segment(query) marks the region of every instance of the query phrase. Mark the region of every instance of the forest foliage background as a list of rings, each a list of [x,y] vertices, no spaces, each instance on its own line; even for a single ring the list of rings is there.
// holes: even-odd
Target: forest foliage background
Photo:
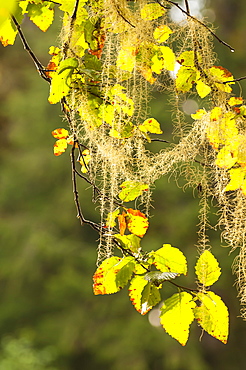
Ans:
[[[0,195],[0,235],[1,240],[0,257],[0,369],[44,370],[67,370],[94,369],[121,370],[127,368],[138,370],[155,370],[160,369],[195,370],[243,368],[245,360],[246,330],[245,323],[238,317],[240,312],[231,266],[236,253],[229,254],[229,249],[223,248],[216,232],[211,231],[210,236],[214,255],[219,259],[223,273],[215,289],[229,307],[230,315],[230,337],[226,346],[205,334],[199,342],[201,331],[193,326],[187,347],[182,347],[158,327],[153,313],[142,317],[136,313],[126,296],[128,291],[123,291],[114,296],[93,296],[92,281],[97,255],[97,234],[88,227],[81,227],[76,217],[71,184],[69,153],[57,158],[52,154],[54,140],[50,132],[57,127],[62,127],[62,119],[59,106],[52,106],[47,102],[48,86],[40,79],[18,39],[16,44],[5,49],[1,46],[0,79],[0,156],[1,172]],[[196,259],[196,232],[198,204],[198,195],[190,189],[183,190],[175,185],[173,178],[158,180],[154,196],[154,215],[144,248],[148,250],[160,248],[164,241],[180,248],[187,256],[191,267]],[[235,77],[245,76],[246,47],[244,15],[246,11],[246,3],[242,1],[229,1],[216,0],[203,2],[204,11],[218,27],[217,34],[237,50],[233,54],[215,41],[215,49],[223,66],[229,69]],[[48,62],[48,47],[55,44],[60,25],[59,13],[55,23],[47,33],[43,33],[29,21],[24,22],[23,29],[32,48],[44,65]],[[151,104],[154,115],[166,128],[172,117],[166,96],[160,96],[157,92]],[[87,185],[80,184],[81,202],[89,219],[97,219],[97,213],[89,199]],[[194,281],[194,272],[189,269],[190,282]],[[246,83],[242,82],[241,85],[245,92]],[[164,144],[156,143],[156,150]]]

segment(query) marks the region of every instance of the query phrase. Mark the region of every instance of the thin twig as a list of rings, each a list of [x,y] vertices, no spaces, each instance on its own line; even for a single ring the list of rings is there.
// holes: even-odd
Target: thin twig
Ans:
[[[236,50],[227,43],[221,39],[205,24],[201,21],[195,17],[191,15],[185,10],[177,3],[171,0],[164,0],[167,2],[177,7],[181,12],[185,14],[190,18],[197,22],[198,23],[202,26],[206,28],[213,36],[215,38],[222,44],[227,47],[233,52]],[[164,8],[166,7],[162,4],[160,0],[156,0],[159,5]]]
[[[24,49],[26,50],[33,61],[40,76],[45,80],[50,83],[50,78],[46,75],[45,70],[45,69],[36,56],[31,49],[23,33],[20,25],[17,20],[14,16],[11,16],[12,19],[17,29],[18,33],[23,45]]]
[[[166,281],[173,285],[183,290],[187,290],[191,292],[199,292],[199,290],[197,289],[193,289],[185,287],[182,286],[177,284],[170,280],[168,280]]]
[[[222,82],[222,84],[226,84],[228,83],[237,82],[243,80],[245,80],[246,78],[246,76],[244,76],[233,80],[227,81]]]
[[[185,0],[185,4],[187,13],[190,15],[190,12],[188,0]]]

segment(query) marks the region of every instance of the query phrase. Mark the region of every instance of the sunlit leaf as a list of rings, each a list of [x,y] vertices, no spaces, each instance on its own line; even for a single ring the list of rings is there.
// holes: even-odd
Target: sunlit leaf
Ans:
[[[127,202],[134,200],[144,192],[142,191],[146,191],[150,188],[149,187],[147,184],[143,184],[139,182],[131,181],[124,181],[120,186],[122,189],[120,193],[119,192],[119,197],[122,201]]]
[[[132,303],[137,311],[144,315],[149,311],[151,310],[153,306],[160,302],[161,299],[160,294],[158,288],[153,285],[152,285],[146,280],[145,280],[143,276],[135,276],[132,280],[130,284],[129,291],[130,301],[131,299]],[[144,288],[148,285],[147,289]],[[144,293],[144,298],[143,296]]]
[[[47,2],[48,3],[40,4],[35,4],[29,3],[27,9],[27,13],[31,21],[43,31],[45,32],[49,28],[52,23],[54,19],[54,12],[53,8],[54,4]]]
[[[141,124],[137,127],[141,130],[140,131],[147,133],[147,132],[157,134],[161,134],[163,133],[160,127],[160,123],[155,119],[154,118],[150,118],[148,119],[147,119]]]
[[[226,84],[223,82],[232,81],[234,78],[230,72],[226,69],[220,66],[214,66],[209,69],[210,78],[211,77],[212,78],[217,88],[222,91],[229,93],[232,91],[231,84],[235,84],[235,82],[226,83]]]
[[[196,82],[196,88],[197,92],[201,98],[203,98],[207,96],[211,91],[211,87],[206,84],[200,79]]]
[[[158,43],[162,43],[166,41],[173,32],[167,25],[162,25],[155,28],[155,29],[153,33],[154,38]]]
[[[141,239],[137,236],[133,234],[126,235],[114,234],[114,236],[120,244],[123,247],[130,250],[135,254],[138,254],[141,249],[140,243]],[[139,271],[138,273],[140,273]]]
[[[221,274],[221,270],[219,266],[218,262],[211,252],[209,250],[205,250],[200,256],[195,266],[195,271],[199,281],[203,286],[210,286],[216,282]]]
[[[212,336],[219,340],[226,345],[227,342],[229,326],[228,311],[226,306],[219,296],[214,293],[210,291],[206,293],[198,293],[197,297],[201,303],[199,306],[194,309],[195,318],[196,318],[200,326]]]
[[[152,63],[151,68],[152,72],[159,74],[161,73],[163,69],[170,70],[168,71],[173,71],[174,69],[176,59],[172,49],[166,46],[156,46],[155,49],[156,53],[155,54],[151,59]]]
[[[194,68],[188,67],[184,67],[182,66],[178,71],[176,81],[176,87],[179,91],[183,92],[187,92],[190,91],[194,83],[196,82],[197,78],[198,71]]]
[[[97,269],[93,277],[94,284],[93,285],[94,295],[105,294],[110,294],[115,293],[122,289],[128,282],[132,275],[135,265],[135,261],[133,257],[127,257],[121,258],[113,256],[103,261],[101,265]]]
[[[127,222],[127,227],[131,233],[132,233],[140,237],[143,237],[147,230],[149,225],[148,219],[144,214],[137,210],[132,209],[128,209],[127,212],[126,218]]]
[[[8,17],[0,26],[0,40],[3,46],[12,45],[14,44],[17,33],[16,27],[14,26],[13,21],[9,18]]]
[[[52,132],[53,137],[55,137],[57,139],[66,139],[68,136],[69,135],[68,130],[67,130],[63,128],[59,128],[53,131]]]
[[[125,71],[133,72],[131,71],[134,69],[136,62],[136,47],[128,46],[129,47],[124,46],[126,47],[122,47],[119,52],[118,55],[116,63],[117,67]]]
[[[191,117],[196,120],[199,120],[200,119],[207,113],[206,110],[202,109],[199,109],[195,112],[197,113],[191,114]]]
[[[234,157],[232,152],[230,146],[224,146],[219,152],[216,159],[215,164],[219,167],[228,169],[232,167],[237,161],[237,157]]]
[[[140,68],[139,66],[139,71],[146,80],[147,81],[151,84],[155,84],[154,83],[156,80],[157,79],[153,77],[152,69],[149,67],[145,66],[141,66]]]
[[[60,139],[56,141],[54,145],[54,155],[57,156],[58,156],[65,152],[66,149],[68,144],[66,139]]]
[[[142,7],[140,12],[141,16],[142,19],[151,20],[157,19],[158,18],[164,15],[165,11],[165,9],[158,4],[156,3],[149,3],[151,4],[147,4]]]
[[[228,101],[228,103],[230,106],[241,105],[243,102],[243,98],[239,97],[231,97]]]
[[[120,231],[120,235],[123,236],[125,232],[127,226],[126,215],[126,214],[123,210],[122,214],[120,214],[117,216],[118,220],[119,227]]]
[[[227,185],[224,190],[227,191],[231,191],[239,189],[244,188],[245,185],[246,169],[242,167],[238,167],[240,168],[233,168],[229,170],[230,180],[230,181]]]
[[[178,341],[181,345],[185,345],[188,339],[189,335],[189,331],[190,325],[194,319],[194,315],[193,310],[196,305],[194,301],[192,295],[186,292],[182,292],[173,295],[173,296],[166,300],[161,308],[160,321],[163,327],[168,334]]]
[[[154,263],[156,267],[156,268],[163,272],[174,272],[180,274],[186,274],[187,272],[187,263],[186,259],[184,255],[178,248],[174,247],[173,247],[169,244],[164,244],[163,247],[151,253],[154,259]]]

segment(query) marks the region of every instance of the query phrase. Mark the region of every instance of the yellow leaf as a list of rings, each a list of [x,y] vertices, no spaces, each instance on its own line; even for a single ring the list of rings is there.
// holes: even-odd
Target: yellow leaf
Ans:
[[[195,112],[197,113],[191,114],[191,117],[196,120],[199,120],[200,119],[207,113],[206,110],[202,109],[199,109]]]
[[[110,212],[109,212],[107,216],[106,225],[108,228],[112,228],[116,226],[116,224],[115,220],[119,214],[120,210],[118,209],[114,210],[116,211]]]
[[[163,305],[161,308],[160,322],[167,333],[175,339],[183,346],[185,345],[188,339],[189,335],[189,329],[190,325],[194,319],[194,315],[193,310],[196,305],[194,301],[192,295],[186,292],[181,292],[174,295],[168,299],[164,301]]]
[[[158,4],[156,3],[149,3],[151,4],[147,4],[142,7],[140,12],[141,16],[142,19],[151,20],[157,19],[158,18],[164,15],[165,11],[165,9]]]
[[[228,146],[224,146],[219,152],[216,159],[215,164],[219,167],[228,169],[232,167],[237,161],[237,158],[233,156],[233,154],[229,147]]]
[[[132,233],[140,237],[143,237],[146,232],[148,228],[149,224],[147,217],[142,213],[138,210],[135,210],[130,208],[130,209],[127,210],[126,221],[127,219],[127,227],[131,233]]]
[[[239,97],[231,97],[228,101],[228,103],[230,106],[241,105],[243,102],[243,98]]]
[[[227,342],[229,326],[228,314],[228,310],[226,306],[219,296],[214,293],[210,291],[207,293],[198,293],[196,297],[200,300],[201,304],[200,306],[195,308],[194,311],[195,317],[201,327],[209,334],[219,340],[226,345]]]
[[[150,119],[146,119],[143,123],[138,126],[139,130],[145,133],[149,132],[152,133],[157,134],[161,134],[163,133],[160,127],[160,124],[156,119],[152,118],[148,118]]]
[[[194,68],[181,66],[179,70],[178,71],[176,79],[176,89],[182,92],[186,92],[190,91],[194,83],[196,82],[197,78],[198,71]]]
[[[67,138],[69,134],[67,130],[62,128],[59,128],[53,131],[52,132],[53,137],[55,137],[57,139],[63,139]]]
[[[158,288],[150,284],[144,277],[145,276],[135,276],[132,280],[130,284],[129,291],[129,296],[132,303],[137,311],[143,315],[144,315],[149,311],[151,310],[153,306],[160,302],[161,298],[160,299],[160,294]],[[146,289],[147,287],[147,293],[146,291],[145,287]]]
[[[119,52],[118,55],[116,63],[117,67],[125,71],[127,71],[132,72],[135,66],[136,62],[136,47],[133,47],[129,46],[127,47],[122,47]]]
[[[229,93],[233,90],[232,89],[230,86],[231,84],[235,84],[235,82],[227,83],[225,84],[224,82],[228,81],[232,81],[234,78],[230,72],[226,69],[220,66],[212,66],[208,71],[217,88],[222,91]]]
[[[139,71],[146,80],[147,81],[151,84],[153,84],[156,80],[157,79],[153,77],[152,70],[151,68],[145,66],[141,66],[140,68],[139,66]]]
[[[187,272],[187,263],[186,259],[184,255],[178,248],[174,247],[173,247],[169,244],[164,244],[163,247],[155,251],[150,253],[150,255],[154,258],[153,262],[157,269],[163,272],[173,272],[181,274],[186,274]]]
[[[167,25],[161,25],[154,30],[153,34],[154,38],[158,43],[162,43],[166,41],[173,32]]]
[[[42,4],[32,4],[30,3],[27,8],[27,12],[30,19],[30,20],[44,32],[49,28],[53,21],[54,17],[54,11],[50,6],[50,2],[46,5]]]
[[[59,139],[59,141],[58,139],[54,145],[54,155],[57,156],[58,156],[65,152],[65,151],[67,147],[67,140],[65,139]]]
[[[200,97],[203,98],[207,96],[211,91],[211,88],[201,80],[198,80],[196,83],[196,89]]]
[[[87,149],[85,149],[82,153],[82,157],[79,158],[79,162],[81,165],[81,172],[83,173],[87,173],[88,171],[87,166],[91,159],[90,151]]]
[[[12,45],[14,44],[17,33],[17,31],[11,19],[9,18],[8,18],[1,24],[0,29],[0,40],[3,46]]]
[[[225,191],[231,191],[239,189],[243,187],[244,189],[245,183],[246,169],[242,167],[238,167],[240,168],[233,168],[229,170],[230,180],[230,182],[229,182],[224,190]]]
[[[201,255],[198,260],[195,266],[195,271],[199,281],[203,286],[210,286],[216,282],[221,274],[221,270],[219,266],[218,262],[211,252],[209,250],[205,250]]]

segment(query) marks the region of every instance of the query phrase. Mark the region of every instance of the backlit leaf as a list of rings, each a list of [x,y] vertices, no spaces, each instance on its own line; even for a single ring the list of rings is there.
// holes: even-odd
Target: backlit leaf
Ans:
[[[122,214],[120,214],[117,216],[118,220],[119,228],[121,237],[122,236],[123,236],[125,232],[127,224],[126,221],[126,214],[123,210]]]
[[[229,182],[224,190],[226,191],[230,191],[240,189],[244,189],[246,180],[245,181],[246,173],[246,169],[242,167],[238,167],[240,168],[233,168],[229,170],[230,180],[230,182]]]
[[[184,67],[182,66],[178,71],[176,81],[176,87],[179,91],[186,92],[190,91],[193,85],[193,83],[195,83],[197,79],[197,70],[194,68],[188,67]]]
[[[216,282],[221,274],[221,270],[219,266],[218,262],[211,252],[209,250],[205,250],[200,256],[195,266],[195,271],[199,281],[202,285],[206,286],[210,286]]]
[[[203,109],[199,109],[195,112],[197,113],[191,114],[191,117],[196,120],[198,120],[202,118],[207,112]]]
[[[30,20],[44,32],[49,28],[53,21],[54,17],[54,15],[53,4],[48,2],[49,3],[41,4],[33,4],[29,3],[27,8],[27,12],[30,19]]]
[[[118,55],[116,63],[117,67],[125,71],[133,72],[131,71],[134,69],[136,61],[136,47],[128,46],[129,47],[124,46],[126,47],[122,47],[119,52]]]
[[[233,156],[233,152],[231,150],[229,146],[224,146],[219,152],[216,159],[215,164],[219,167],[228,169],[232,167],[237,161],[237,158]]]
[[[187,272],[187,263],[186,259],[184,255],[178,248],[174,247],[173,247],[169,244],[164,244],[163,247],[153,252],[151,252],[151,256],[153,256],[154,260],[153,264],[154,263],[156,267],[156,268],[163,272],[174,272],[180,274],[186,274]]]
[[[200,97],[203,98],[207,96],[211,91],[211,87],[206,84],[205,84],[201,79],[196,82],[196,89]]]
[[[123,247],[130,250],[135,254],[138,254],[141,249],[140,243],[141,239],[137,236],[133,234],[126,235],[114,234],[114,236],[120,244]]]
[[[57,156],[58,156],[65,152],[66,149],[68,144],[66,139],[60,139],[56,141],[54,145],[54,155]]]
[[[226,69],[220,66],[214,66],[209,69],[209,73],[213,80],[217,88],[222,91],[230,93],[232,91],[231,84],[235,84],[235,82],[233,82],[225,84],[222,82],[231,81],[234,79],[234,78],[230,72]]]
[[[119,214],[120,210],[118,209],[114,210],[116,211],[110,212],[109,212],[107,217],[106,224],[106,225],[108,228],[112,228],[116,226],[116,224],[115,220]]]
[[[221,298],[214,293],[210,291],[206,293],[198,293],[197,296],[201,303],[202,304],[194,309],[195,318],[196,318],[200,326],[212,336],[219,340],[226,345],[227,342],[229,326],[228,310]]]
[[[14,44],[17,33],[17,31],[11,19],[9,18],[8,17],[0,26],[0,40],[3,46],[12,45]]]
[[[243,102],[243,98],[239,97],[231,97],[228,101],[228,103],[230,106],[241,105]]]
[[[153,34],[154,38],[158,43],[162,43],[166,41],[173,32],[167,25],[161,25],[154,30]]]
[[[131,277],[133,271],[135,266],[135,261],[133,257],[127,257],[121,258],[113,256],[103,261],[101,265],[97,269],[93,277],[94,284],[93,285],[94,295],[105,294],[110,294],[115,293],[122,289],[128,282]]]
[[[156,3],[149,3],[151,4],[147,4],[142,7],[140,12],[141,16],[142,19],[151,20],[157,19],[158,18],[164,15],[165,11],[165,9],[158,4]]]
[[[149,224],[147,217],[144,214],[137,210],[129,209],[128,208],[126,217],[127,223],[127,227],[131,233],[132,233],[140,237],[143,237],[146,232],[148,228]]]
[[[127,202],[134,200],[144,192],[142,191],[146,191],[150,188],[149,187],[147,184],[143,184],[139,182],[131,181],[124,181],[120,186],[122,189],[120,193],[119,192],[119,197],[122,201]]]
[[[59,128],[53,131],[52,132],[53,137],[55,137],[57,139],[66,139],[68,136],[69,135],[68,130],[67,130],[63,128]]]
[[[141,124],[137,127],[141,130],[140,131],[147,133],[147,132],[157,134],[161,134],[163,133],[160,127],[160,123],[155,119],[154,118],[150,118],[148,119],[147,119]]]
[[[188,339],[189,335],[189,331],[190,325],[194,319],[194,315],[193,310],[196,305],[194,301],[192,295],[186,292],[182,292],[173,295],[173,296],[166,300],[161,308],[160,321],[163,327],[168,334],[178,341],[181,345],[185,345]]]
[[[143,276],[135,276],[132,280],[130,284],[129,291],[130,301],[131,299],[132,303],[137,311],[144,315],[149,311],[151,310],[153,306],[160,302],[161,299],[160,294],[158,288],[153,285],[152,285],[146,280],[145,280]],[[147,285],[149,287],[144,291],[144,290]],[[144,297],[143,298],[143,294],[144,292]]]
[[[88,172],[88,168],[87,166],[91,160],[90,150],[86,149],[80,154],[82,154],[79,159],[80,160],[78,160],[81,165],[81,171],[82,173],[86,173]]]

